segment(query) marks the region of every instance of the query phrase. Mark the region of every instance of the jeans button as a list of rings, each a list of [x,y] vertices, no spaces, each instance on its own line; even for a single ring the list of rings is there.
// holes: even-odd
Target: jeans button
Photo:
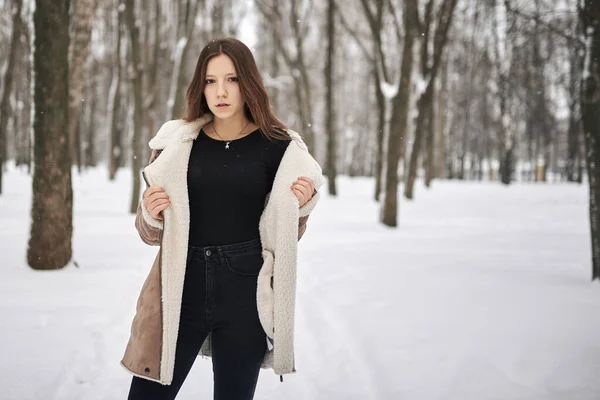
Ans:
[[[206,254],[207,257],[211,256],[211,251],[210,250],[206,250],[205,254]]]

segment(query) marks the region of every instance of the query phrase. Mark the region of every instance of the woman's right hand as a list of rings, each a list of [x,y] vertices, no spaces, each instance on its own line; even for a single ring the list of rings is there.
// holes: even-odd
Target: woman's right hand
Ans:
[[[163,188],[158,186],[150,186],[144,191],[143,196],[143,203],[145,207],[148,211],[151,216],[156,219],[161,220],[163,219],[161,213],[164,210],[170,205],[170,201],[168,196]]]

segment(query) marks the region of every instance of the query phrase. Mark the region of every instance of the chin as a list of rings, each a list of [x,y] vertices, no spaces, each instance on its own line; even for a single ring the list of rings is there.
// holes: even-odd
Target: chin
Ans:
[[[229,110],[224,110],[214,109],[216,110],[211,110],[216,118],[223,119],[228,119],[235,116],[239,112],[242,110],[235,110],[227,109]]]

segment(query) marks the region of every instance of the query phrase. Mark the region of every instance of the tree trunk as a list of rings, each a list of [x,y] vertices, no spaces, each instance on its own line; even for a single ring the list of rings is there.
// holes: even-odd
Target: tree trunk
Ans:
[[[186,111],[185,98],[185,93],[184,89],[188,79],[184,75],[189,45],[192,39],[194,33],[195,23],[198,8],[196,0],[188,0],[186,6],[186,12],[184,20],[185,34],[179,40],[176,47],[175,60],[171,85],[171,90],[168,103],[171,107],[169,111],[170,119],[180,118],[184,116]]]
[[[577,159],[577,164],[578,170],[577,177],[577,181],[579,184],[583,183],[584,170],[585,162],[585,146],[583,145],[584,141],[585,140],[580,140],[581,145],[579,151]],[[580,122],[578,130],[580,137],[584,135],[581,129],[581,124]]]
[[[10,101],[10,97],[12,90],[12,85],[14,74],[15,64],[17,56],[17,50],[21,34],[22,24],[21,18],[22,0],[14,0],[12,4],[12,29],[10,47],[7,62],[6,72],[3,79],[2,96],[0,102],[0,194],[2,194],[3,180],[3,171],[7,153],[7,127],[11,112]]]
[[[71,258],[73,195],[71,181],[71,162],[67,129],[68,125],[69,72],[68,67],[69,32],[69,0],[37,0],[33,18],[35,33],[35,41],[33,51],[35,117],[33,124],[35,137],[34,152],[35,162],[32,189],[31,232],[27,254],[28,264],[35,269],[57,269],[65,267]]]
[[[118,13],[116,29],[116,47],[113,65],[114,63],[113,71],[109,93],[109,103],[107,107],[110,114],[109,120],[110,124],[109,167],[109,180],[114,181],[123,156],[121,144],[121,135],[122,129],[119,122],[119,115],[121,107],[121,45],[122,41],[121,34],[121,30],[123,26],[123,11],[119,10]]]
[[[502,158],[500,164],[500,168],[501,182],[506,185],[510,184],[512,179],[513,165],[513,149],[512,145],[507,147],[504,147],[502,153],[501,152]]]
[[[414,39],[418,29],[419,20],[418,13],[418,0],[407,0],[405,4],[404,17],[405,31],[400,80],[401,85],[394,101],[388,139],[387,161],[385,187],[385,195],[382,213],[382,224],[392,227],[398,226],[398,167],[400,159],[401,145],[402,138],[406,137],[411,88],[413,57],[413,49]]]
[[[439,136],[438,159],[435,169],[435,177],[444,179],[448,177],[446,169],[447,159],[449,156],[446,134],[445,135],[446,130],[448,107],[448,69],[446,68],[442,71],[441,80],[441,86],[438,99],[438,111],[437,116]]]
[[[132,73],[131,78],[134,104],[133,119],[132,152],[132,165],[133,183],[130,210],[132,214],[136,213],[139,201],[140,189],[141,151],[142,119],[143,106],[142,101],[142,76],[143,72],[141,62],[141,57],[139,35],[139,28],[136,23],[135,12],[135,0],[125,0],[125,22],[129,32],[131,44],[131,69]]]
[[[572,182],[576,182],[577,167],[579,148],[579,135],[578,133],[576,117],[573,104],[571,106],[569,112],[568,141],[568,150],[566,168],[566,175],[567,181]]]
[[[404,196],[408,199],[413,199],[414,185],[417,175],[419,155],[426,129],[429,123],[430,109],[433,97],[433,86],[434,84],[431,79],[426,89],[426,90],[417,102],[418,114],[416,123],[415,134],[410,159],[408,177],[404,192]]]
[[[144,104],[144,112],[143,114],[146,118],[146,137],[144,141],[149,142],[156,133],[155,127],[157,122],[157,93],[159,65],[159,61],[161,48],[160,32],[163,26],[160,24],[161,6],[159,0],[155,0],[155,7],[154,22],[151,24],[154,30],[154,41],[151,61],[146,61],[149,65],[148,72],[145,76],[145,82],[148,82],[144,86],[146,92]],[[150,150],[148,146],[143,146],[142,159],[146,160],[150,158]],[[146,39],[145,48],[149,54],[150,43]],[[145,59],[150,60],[150,54]],[[147,30],[149,32],[149,24]]]
[[[88,113],[87,134],[85,142],[84,151],[85,158],[84,162],[86,167],[92,167],[96,166],[95,151],[95,126],[96,110],[98,101],[96,93],[97,89],[97,76],[99,75],[98,64],[95,59],[92,62],[92,70],[91,74],[92,78],[90,81],[90,86],[88,90],[90,100],[88,104],[89,108]]]
[[[269,57],[270,61],[269,66],[270,70],[270,74],[273,79],[277,79],[279,75],[280,69],[280,64],[276,45],[275,45],[274,41],[278,40],[274,32],[271,30],[269,37],[271,39],[271,43],[269,47]],[[280,91],[278,85],[274,85],[269,88],[270,96],[272,103],[273,107],[277,112],[280,111],[279,93]],[[264,24],[267,25],[270,23],[263,15]]]
[[[425,174],[425,186],[429,188],[432,180],[434,176],[435,164],[435,131],[436,133],[435,125],[436,117],[435,110],[435,106],[433,102],[430,106],[427,129],[426,134],[426,150],[427,152]]]
[[[600,167],[597,162],[600,158],[600,2],[593,0],[584,0],[580,14],[582,21],[582,26],[586,41],[586,51],[582,81],[581,105],[584,129],[589,186],[589,205],[592,253],[592,280],[600,279]]]
[[[92,27],[96,4],[96,0],[74,0],[73,38],[69,52],[70,59],[69,84],[69,115],[70,117],[68,125],[69,147],[70,155],[72,160],[77,162],[79,169],[81,169],[81,140],[79,133],[78,125],[80,118],[82,96],[84,91],[85,69],[86,61],[89,54],[89,49]]]
[[[325,73],[326,99],[325,98],[326,114],[327,148],[327,168],[328,185],[329,195],[337,196],[336,179],[337,171],[336,167],[337,161],[336,153],[337,149],[336,140],[336,119],[334,97],[333,95],[335,90],[333,77],[335,68],[334,64],[335,56],[335,4],[334,0],[328,0],[327,19],[327,47],[328,45]]]
[[[422,69],[422,74],[428,81],[425,91],[418,100],[418,114],[413,145],[413,149],[411,153],[407,183],[406,184],[404,194],[407,199],[413,199],[414,185],[417,173],[419,154],[427,127],[430,123],[432,115],[435,82],[448,36],[448,32],[450,28],[457,0],[450,0],[441,4],[439,12],[437,24],[434,35],[433,50],[433,56],[430,64],[427,49],[422,49],[422,57],[421,61]],[[424,36],[425,40],[424,47],[427,47],[428,37],[427,32]],[[428,32],[428,25],[426,24],[424,30]]]
[[[492,20],[492,30],[494,33],[494,47],[496,66],[498,78],[498,91],[497,95],[499,102],[500,113],[499,118],[499,124],[501,131],[499,135],[498,147],[499,169],[500,181],[507,186],[512,180],[513,163],[512,154],[514,147],[515,134],[508,105],[509,99],[509,68],[512,63],[511,43],[509,43],[509,34],[512,30],[510,22],[506,13],[500,12],[494,9],[494,16]],[[496,2],[494,7],[503,8],[503,11],[507,11],[508,2]],[[501,38],[498,31],[502,29],[504,30],[505,37]]]
[[[581,75],[578,70],[581,64],[581,58],[577,49],[570,50],[570,58],[569,67],[570,71],[569,78],[569,122],[567,134],[567,151],[566,174],[567,181],[572,182],[576,182],[580,177],[578,176],[581,163],[580,155],[581,151],[581,124],[579,120],[580,113],[578,92]]]
[[[375,175],[376,179],[375,190],[375,201],[379,202],[382,189],[383,159],[384,157],[384,142],[385,136],[384,132],[385,128],[385,122],[386,104],[384,96],[381,90],[381,78],[376,68],[374,68],[375,86],[375,94],[377,105],[377,149],[375,165]]]

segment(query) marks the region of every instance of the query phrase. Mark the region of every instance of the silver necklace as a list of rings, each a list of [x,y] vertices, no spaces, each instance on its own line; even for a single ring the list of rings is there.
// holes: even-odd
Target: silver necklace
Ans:
[[[225,149],[229,149],[229,145],[233,140],[237,139],[247,127],[249,125],[250,121],[248,121],[248,122],[238,134],[235,138],[228,141],[227,141],[220,136],[216,130],[216,129],[213,122],[213,131],[221,140],[226,142],[225,147]]]

